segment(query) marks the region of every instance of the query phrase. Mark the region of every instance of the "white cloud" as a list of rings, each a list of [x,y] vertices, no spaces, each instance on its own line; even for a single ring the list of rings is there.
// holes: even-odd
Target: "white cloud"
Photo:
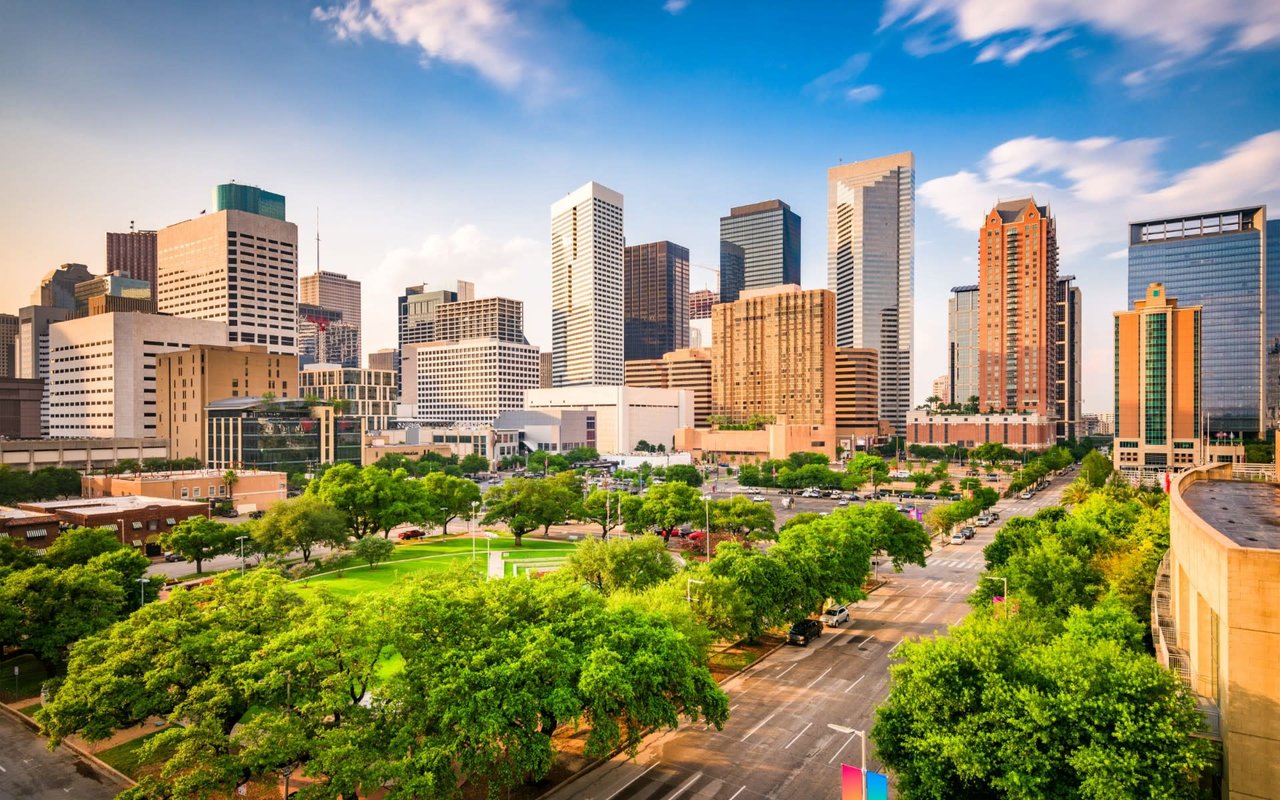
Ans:
[[[438,61],[471,67],[488,80],[505,89],[512,90],[545,77],[545,72],[518,49],[517,42],[525,29],[507,0],[344,0],[338,4],[313,8],[313,18],[329,24],[339,39],[358,40],[366,36],[402,45],[415,45],[421,50],[424,64]]]
[[[845,92],[846,99],[855,102],[863,103],[872,101],[877,99],[883,95],[883,88],[875,84],[866,84],[852,87]]]
[[[503,296],[522,300],[525,304],[526,337],[533,343],[550,347],[549,316],[539,311],[550,306],[548,244],[524,237],[497,239],[475,224],[464,224],[446,233],[430,233],[417,247],[400,247],[387,252],[376,271],[366,280],[365,297],[388,298],[401,296],[406,286],[424,284],[440,285],[459,279],[475,282],[477,297]],[[396,319],[383,308],[376,314],[365,314],[366,340],[370,342],[396,342]]]
[[[673,15],[677,15],[687,8],[690,4],[691,0],[666,0],[663,6],[663,10]]]
[[[1069,37],[1073,28],[1088,28],[1098,33],[1152,44],[1167,52],[1169,61],[1177,62],[1218,48],[1241,51],[1271,46],[1280,40],[1280,4],[1272,0],[1240,0],[1236,2],[1207,4],[1200,0],[1029,0],[1014,3],[1007,0],[888,0],[882,20],[882,28],[895,25],[941,29],[945,35],[926,40],[936,44],[940,38],[982,47],[977,61],[1002,60],[1013,65],[1031,53],[1051,48]],[[1150,76],[1139,70],[1131,80],[1140,81]],[[919,37],[913,37],[912,51],[919,51]]]

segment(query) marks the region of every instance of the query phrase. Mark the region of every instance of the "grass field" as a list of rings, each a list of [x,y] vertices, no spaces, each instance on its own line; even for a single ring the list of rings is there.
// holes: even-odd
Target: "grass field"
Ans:
[[[151,762],[142,762],[140,750],[150,739],[160,732],[156,731],[95,754],[100,759],[126,775],[136,779],[144,766],[159,764],[168,757],[168,753],[163,753]]]
[[[434,572],[443,572],[472,563],[477,571],[486,572],[485,539],[475,539],[476,556],[472,561],[472,538],[450,536],[397,547],[390,560],[371,567],[349,555],[338,561],[324,574],[304,579],[294,584],[302,591],[324,589],[339,595],[351,596],[373,591],[381,591],[406,577]],[[488,541],[490,551],[505,553],[506,575],[515,574],[515,564],[532,559],[564,558],[577,546],[563,541],[540,540],[527,535],[521,548],[515,546],[514,538],[507,534],[499,534],[497,538]]]

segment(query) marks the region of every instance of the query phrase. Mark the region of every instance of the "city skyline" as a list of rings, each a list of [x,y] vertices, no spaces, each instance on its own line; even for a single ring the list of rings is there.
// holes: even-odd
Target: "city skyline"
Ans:
[[[103,233],[166,227],[208,209],[207,188],[232,178],[289,196],[301,276],[315,269],[314,208],[325,212],[320,265],[365,283],[365,351],[394,344],[394,299],[408,285],[475,278],[478,296],[512,296],[526,301],[530,342],[550,347],[547,203],[585,181],[597,180],[629,197],[627,241],[675,240],[690,247],[692,289],[711,284],[719,256],[717,222],[725,207],[782,196],[808,224],[801,285],[825,288],[825,169],[910,148],[917,157],[916,342],[944,342],[947,289],[975,270],[973,228],[995,201],[1032,194],[1055,209],[1062,249],[1062,272],[1076,275],[1085,295],[1084,408],[1104,412],[1111,402],[1109,314],[1127,305],[1121,269],[1129,220],[1279,201],[1280,134],[1267,93],[1212,78],[1243,68],[1266,85],[1277,75],[1273,10],[1151,25],[1136,14],[1121,27],[1088,9],[1069,9],[1033,26],[1013,21],[976,31],[959,23],[966,4],[894,0],[870,14],[853,6],[806,11],[780,34],[767,12],[707,2],[630,4],[626,8],[538,7],[477,0],[495,13],[488,28],[456,15],[382,16],[366,3],[189,9],[109,9],[68,2],[13,9],[0,41],[0,82],[12,103],[0,116],[6,173],[25,190],[0,201],[5,313],[23,305],[33,277],[69,261],[103,272]],[[604,122],[622,107],[662,96],[687,112],[685,125],[651,141]],[[913,361],[913,399],[918,405],[947,366],[945,347],[921,347]],[[228,45],[269,42],[284,68],[274,71],[224,63]],[[232,97],[246,110],[273,109],[267,129],[247,142],[224,110]],[[185,89],[173,103],[148,104],[144,87]],[[997,105],[975,102],[996,79],[1011,90]],[[736,46],[707,38],[728,23]],[[1011,99],[1023,85],[1039,87],[1027,100]],[[511,156],[494,168],[495,149]]]

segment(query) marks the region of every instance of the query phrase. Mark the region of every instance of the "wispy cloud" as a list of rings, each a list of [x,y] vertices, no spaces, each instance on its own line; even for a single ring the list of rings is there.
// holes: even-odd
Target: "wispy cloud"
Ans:
[[[854,102],[866,102],[879,98],[883,93],[883,87],[873,84],[855,85],[857,80],[866,70],[870,62],[870,53],[861,52],[852,55],[839,66],[815,78],[804,87],[804,91],[822,101],[838,96]]]
[[[667,0],[662,7],[665,11],[673,15],[677,15],[686,9],[690,4],[692,0]]]
[[[339,39],[358,40],[367,37],[420,49],[424,65],[437,61],[469,67],[491,82],[507,90],[514,90],[545,79],[548,74],[520,49],[519,40],[527,35],[527,28],[508,0],[345,0],[337,4],[313,8],[313,19],[328,24]]]
[[[1280,4],[1270,0],[1244,0],[1206,5],[1202,0],[1028,0],[1011,4],[1003,0],[888,0],[882,19],[882,27],[899,26],[933,31],[933,35],[923,39],[916,33],[911,39],[913,54],[936,50],[947,42],[981,46],[977,61],[999,60],[1014,65],[1030,54],[1050,49],[1069,38],[1073,29],[1082,28],[1126,40],[1136,40],[1159,46],[1171,63],[1178,63],[1218,48],[1229,51],[1247,51],[1275,45],[1280,39]],[[1140,69],[1131,74],[1131,82],[1149,79],[1156,73]],[[917,46],[923,41],[931,45],[927,49]]]

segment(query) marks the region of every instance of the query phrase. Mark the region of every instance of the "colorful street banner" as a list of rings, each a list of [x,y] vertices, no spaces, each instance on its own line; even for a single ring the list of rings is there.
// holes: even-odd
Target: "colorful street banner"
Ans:
[[[888,783],[886,775],[868,770],[867,775],[867,792],[865,798],[862,791],[862,769],[841,763],[842,774],[841,778],[842,788],[841,800],[888,800]]]

